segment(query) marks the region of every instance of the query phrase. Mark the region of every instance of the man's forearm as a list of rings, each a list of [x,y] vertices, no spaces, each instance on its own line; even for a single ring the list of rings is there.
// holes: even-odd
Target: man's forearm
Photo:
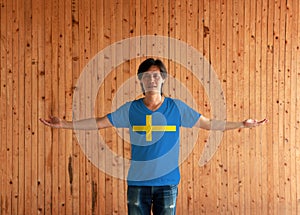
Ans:
[[[92,118],[75,121],[71,122],[72,123],[72,127],[73,129],[82,130],[96,130],[98,129],[110,127],[111,125],[107,117],[101,117],[99,118]],[[70,123],[69,121],[68,123]]]
[[[244,122],[226,122],[225,130],[229,130],[241,128],[244,128]]]
[[[242,122],[229,122],[222,120],[210,120],[210,130],[221,130],[219,131],[231,130],[240,128],[244,128],[244,123]]]
[[[86,119],[75,121],[64,121],[62,124],[62,128],[64,129],[68,129],[85,130],[94,130],[98,129],[98,127],[96,121],[98,119],[92,118],[88,118],[90,119]]]
[[[203,116],[201,116],[198,120],[194,126],[200,128],[207,130],[217,130],[222,131],[235,129],[244,128],[250,128],[262,125],[268,122],[267,118],[260,121],[259,121],[255,119],[248,119],[244,121],[238,122],[228,122],[224,120],[220,120],[210,119]]]

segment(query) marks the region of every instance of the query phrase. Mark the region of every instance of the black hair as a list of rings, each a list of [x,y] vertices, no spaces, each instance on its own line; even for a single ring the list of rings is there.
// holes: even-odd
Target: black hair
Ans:
[[[149,59],[144,60],[140,65],[138,69],[137,75],[139,80],[141,80],[144,72],[148,71],[151,66],[157,66],[160,70],[161,75],[164,80],[167,76],[167,72],[166,68],[164,64],[161,60],[157,59],[156,60],[152,58],[147,58]],[[145,95],[145,91],[142,84],[140,84],[144,95]],[[161,87],[162,89],[163,85],[163,83]],[[162,91],[161,94],[162,95],[163,95]]]
[[[162,61],[158,59],[154,60],[153,58],[149,58],[147,59],[141,63],[138,69],[138,73],[137,74],[140,81],[142,77],[142,73],[148,71],[151,66],[157,66],[160,70],[162,78],[165,79],[167,75],[167,71],[165,66],[163,62]]]

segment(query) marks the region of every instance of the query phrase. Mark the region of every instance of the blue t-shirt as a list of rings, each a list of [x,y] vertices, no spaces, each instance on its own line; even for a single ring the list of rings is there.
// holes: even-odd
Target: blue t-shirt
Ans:
[[[179,183],[180,175],[178,166],[180,139],[180,127],[193,127],[201,115],[186,104],[180,100],[168,98],[166,97],[161,106],[157,110],[152,111],[146,107],[142,99],[134,100],[123,105],[114,112],[107,115],[112,125],[118,128],[129,128],[131,148],[131,162],[127,178],[128,185],[143,186],[154,186],[175,185]]]

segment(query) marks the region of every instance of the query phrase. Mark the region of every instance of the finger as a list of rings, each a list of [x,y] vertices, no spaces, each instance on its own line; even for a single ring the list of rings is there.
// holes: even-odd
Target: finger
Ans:
[[[262,120],[257,123],[262,124],[267,123],[269,121],[266,119],[264,119]]]
[[[46,123],[47,121],[45,119],[41,118],[39,119],[42,123]]]
[[[45,124],[45,125],[50,126],[50,122],[46,120],[41,118],[40,121]]]

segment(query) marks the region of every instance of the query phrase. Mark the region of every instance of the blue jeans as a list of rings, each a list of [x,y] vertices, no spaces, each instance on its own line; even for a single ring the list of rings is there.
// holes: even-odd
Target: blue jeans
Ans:
[[[177,185],[172,185],[168,186],[128,186],[127,195],[128,215],[151,215],[151,207],[153,211],[153,215],[175,215],[176,211],[176,202],[178,191]]]

